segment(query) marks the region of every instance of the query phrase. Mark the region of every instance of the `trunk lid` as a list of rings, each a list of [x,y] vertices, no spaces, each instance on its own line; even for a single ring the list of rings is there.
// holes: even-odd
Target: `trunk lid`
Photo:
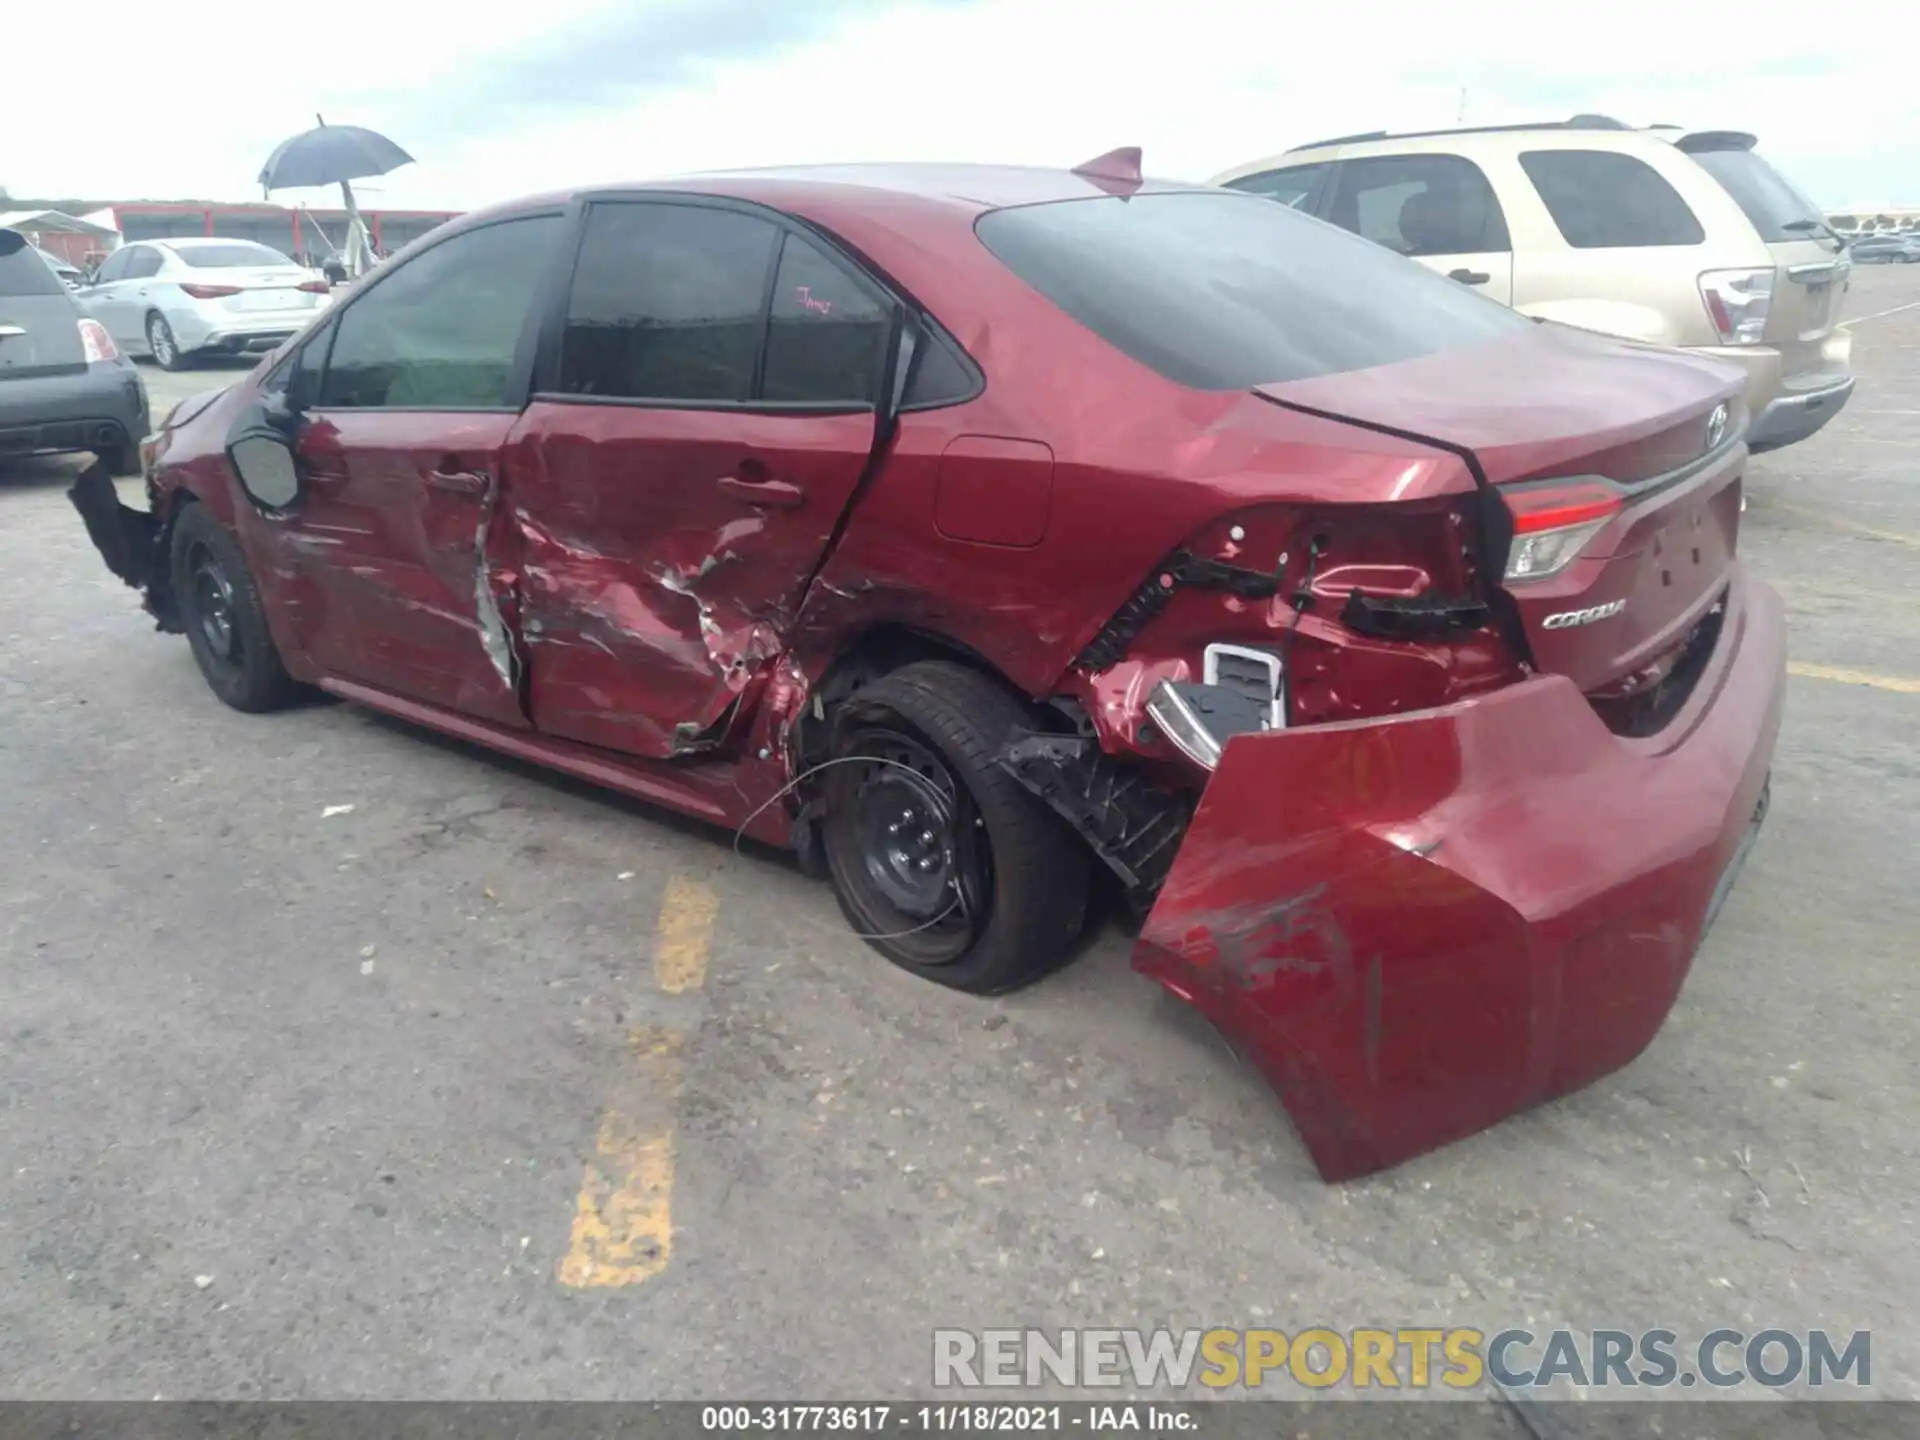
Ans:
[[[18,233],[0,230],[0,381],[83,371],[87,362],[78,326],[79,312],[67,289],[37,252],[20,238],[17,245],[5,239]]]
[[[1504,583],[1539,668],[1566,675],[1590,695],[1655,683],[1725,588],[1735,553],[1742,465],[1741,371],[1709,358],[1544,323],[1508,339],[1403,363],[1255,389],[1268,400],[1435,444],[1468,457],[1501,502],[1495,517],[1523,533],[1587,505],[1579,520],[1597,526],[1569,564],[1547,575]]]
[[[218,272],[218,278],[200,282],[240,286],[240,294],[226,297],[221,302],[224,309],[239,313],[286,310],[310,310],[316,308],[321,298],[316,292],[300,290],[299,286],[312,281],[312,276],[297,268],[261,268]]]

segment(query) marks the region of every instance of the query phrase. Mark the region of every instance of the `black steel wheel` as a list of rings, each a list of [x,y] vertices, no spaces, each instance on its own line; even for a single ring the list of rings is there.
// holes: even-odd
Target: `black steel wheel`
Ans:
[[[830,766],[820,774],[821,837],[828,874],[844,914],[858,935],[896,964],[941,984],[978,993],[997,993],[1032,981],[1069,957],[1082,932],[1091,883],[1090,856],[1076,834],[996,765],[998,749],[1029,722],[1020,701],[991,677],[950,662],[919,662],[874,681],[844,703],[836,721]]]
[[[935,750],[913,735],[886,726],[866,726],[848,734],[834,767],[843,772],[833,783],[836,844],[829,849],[829,871],[847,899],[850,914],[861,936],[890,943],[902,956],[921,966],[947,965],[963,959],[975,941],[992,891],[992,857],[971,799]]]
[[[237,542],[224,525],[202,504],[189,502],[174,526],[171,547],[171,586],[194,657],[210,687],[228,705],[245,712],[261,712],[281,708],[297,696],[298,688],[288,675],[270,635],[263,606]]]

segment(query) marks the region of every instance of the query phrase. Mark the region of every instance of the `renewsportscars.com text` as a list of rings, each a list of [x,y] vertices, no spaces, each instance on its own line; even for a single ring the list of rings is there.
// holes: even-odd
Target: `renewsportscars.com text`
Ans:
[[[932,1379],[936,1387],[1186,1387],[1193,1383],[1215,1389],[1294,1385],[1317,1391],[1338,1385],[1375,1389],[1473,1389],[1488,1383],[1521,1390],[1564,1384],[1605,1389],[1871,1386],[1871,1332],[1717,1329],[1689,1342],[1670,1330],[1481,1330],[1470,1328],[1358,1328],[1344,1332],[1317,1326],[1290,1334],[1270,1329],[935,1330]]]

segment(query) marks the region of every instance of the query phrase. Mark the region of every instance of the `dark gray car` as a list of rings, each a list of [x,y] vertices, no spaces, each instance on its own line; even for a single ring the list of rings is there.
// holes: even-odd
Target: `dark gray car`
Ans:
[[[0,229],[0,462],[14,457],[92,451],[117,475],[139,472],[139,446],[150,423],[147,396],[138,372],[97,323],[83,317],[70,292],[39,253],[16,230]]]

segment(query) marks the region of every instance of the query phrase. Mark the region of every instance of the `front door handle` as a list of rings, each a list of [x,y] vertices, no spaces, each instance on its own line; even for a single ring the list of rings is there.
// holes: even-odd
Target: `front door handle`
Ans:
[[[478,496],[484,494],[488,487],[488,479],[484,474],[468,471],[453,471],[437,469],[428,472],[426,477],[427,483],[431,488],[450,493]]]
[[[753,480],[730,474],[718,480],[717,485],[722,493],[757,507],[784,508],[799,508],[804,502],[804,491],[795,485],[773,479]]]
[[[1477,286],[1488,283],[1491,278],[1489,273],[1469,270],[1464,268],[1460,268],[1448,272],[1448,278],[1464,284]]]

